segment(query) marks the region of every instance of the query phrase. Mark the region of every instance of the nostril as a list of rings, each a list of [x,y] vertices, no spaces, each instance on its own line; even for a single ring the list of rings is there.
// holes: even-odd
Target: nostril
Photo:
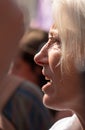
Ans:
[[[47,63],[46,60],[46,58],[42,55],[39,54],[41,53],[37,53],[34,57],[34,59],[35,63],[41,66],[42,66]]]
[[[38,53],[34,56],[34,60],[36,64],[40,65],[42,63],[38,63],[40,62],[39,58],[40,60]]]
[[[42,66],[42,62],[40,61],[38,56],[36,55],[35,54],[34,59],[35,63],[41,66]]]

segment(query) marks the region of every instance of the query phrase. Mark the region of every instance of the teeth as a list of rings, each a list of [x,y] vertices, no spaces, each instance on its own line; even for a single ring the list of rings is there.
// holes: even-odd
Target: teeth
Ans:
[[[45,77],[45,80],[52,82],[52,80],[47,77]]]
[[[51,80],[47,77],[45,77],[46,80]]]
[[[52,83],[52,80],[49,81]]]

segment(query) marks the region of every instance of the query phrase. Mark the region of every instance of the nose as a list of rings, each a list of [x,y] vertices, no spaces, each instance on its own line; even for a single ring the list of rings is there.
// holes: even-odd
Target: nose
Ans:
[[[45,44],[41,49],[34,57],[34,59],[35,63],[41,66],[43,66],[48,63],[48,61],[47,48]]]

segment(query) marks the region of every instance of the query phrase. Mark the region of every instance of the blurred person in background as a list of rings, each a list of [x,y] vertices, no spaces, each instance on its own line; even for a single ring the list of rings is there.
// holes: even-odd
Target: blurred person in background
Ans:
[[[13,121],[12,120],[8,121],[4,113],[4,108],[7,104],[7,100],[9,99],[9,95],[12,95],[13,90],[14,92],[15,86],[17,86],[20,82],[21,81],[14,78],[12,80],[12,76],[9,76],[8,73],[9,67],[12,60],[15,56],[16,55],[19,41],[26,30],[26,29],[28,26],[29,25],[25,23],[29,23],[29,17],[25,14],[27,13],[28,15],[28,10],[26,9],[26,5],[21,4],[23,3],[22,0],[18,1],[18,0],[0,0],[0,129],[8,130],[13,128],[11,124],[12,123],[13,125]],[[25,10],[26,12],[23,11]]]
[[[15,61],[12,64],[12,66],[10,70],[12,74],[14,74],[20,77],[30,81],[31,82],[32,82],[40,87],[42,86],[42,83],[43,85],[46,81],[43,75],[42,74],[41,69],[42,71],[42,67],[38,66],[34,61],[34,56],[47,41],[48,39],[48,32],[38,28],[30,28],[28,32],[25,34],[21,40],[19,50],[18,56],[17,54]]]
[[[6,117],[10,117],[11,114],[13,119],[13,121],[14,119],[16,124],[17,122],[18,127],[23,130],[25,129],[30,130],[45,130],[49,129],[52,123],[53,119],[53,118],[50,112],[47,108],[45,108],[42,102],[42,96],[43,96],[42,92],[39,87],[40,87],[40,82],[45,83],[45,79],[41,77],[43,77],[41,73],[41,67],[38,66],[34,61],[34,56],[41,46],[46,42],[48,38],[48,34],[47,32],[43,30],[30,28],[28,31],[28,32],[25,33],[20,42],[19,51],[15,58],[9,71],[10,76],[11,75],[15,75],[21,79],[22,79],[22,83],[19,86],[17,93],[15,93],[11,100],[8,104],[8,107],[4,108],[7,109],[3,112],[8,116]],[[12,103],[13,104],[12,108],[9,109],[9,107]],[[10,111],[11,111],[13,112],[11,113]],[[10,113],[10,116],[9,114]]]
[[[1,0],[0,3],[0,49],[0,129],[3,130],[47,130],[49,127],[51,122],[50,119],[50,115],[45,108],[42,103],[42,95],[37,87],[33,86],[33,84],[29,83],[22,79],[16,76],[11,74],[7,71],[9,71],[10,64],[15,57],[18,51],[18,47],[20,40],[28,27],[30,27],[26,25],[29,25],[29,17],[27,7],[26,1],[24,0],[24,2],[23,4],[23,0]],[[42,114],[44,113],[45,115]]]

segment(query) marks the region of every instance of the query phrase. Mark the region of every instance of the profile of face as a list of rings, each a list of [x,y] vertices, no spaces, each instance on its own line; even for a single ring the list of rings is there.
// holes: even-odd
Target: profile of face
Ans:
[[[79,75],[78,77],[77,73],[76,73],[72,75],[69,74],[69,76],[65,73],[64,72],[62,76],[60,63],[61,55],[61,51],[62,41],[60,40],[61,38],[58,33],[58,30],[51,27],[49,33],[49,37],[48,41],[42,48],[39,53],[36,54],[34,58],[35,62],[39,65],[43,67],[42,72],[45,77],[48,81],[49,82],[42,87],[42,91],[44,92],[43,102],[45,106],[50,108],[53,109],[63,109],[71,108],[72,103],[74,103],[78,96],[80,91],[80,86],[78,89],[78,84],[80,84],[79,79]],[[71,68],[74,69],[76,68]],[[70,64],[72,64],[71,62]]]
[[[5,0],[1,1],[0,2],[0,80],[4,75],[5,74],[6,74],[9,68],[10,63],[13,57],[14,59],[15,55],[15,54],[17,51],[19,41],[22,36],[24,32],[24,24],[23,15],[22,13],[13,1],[9,0],[5,1]]]

